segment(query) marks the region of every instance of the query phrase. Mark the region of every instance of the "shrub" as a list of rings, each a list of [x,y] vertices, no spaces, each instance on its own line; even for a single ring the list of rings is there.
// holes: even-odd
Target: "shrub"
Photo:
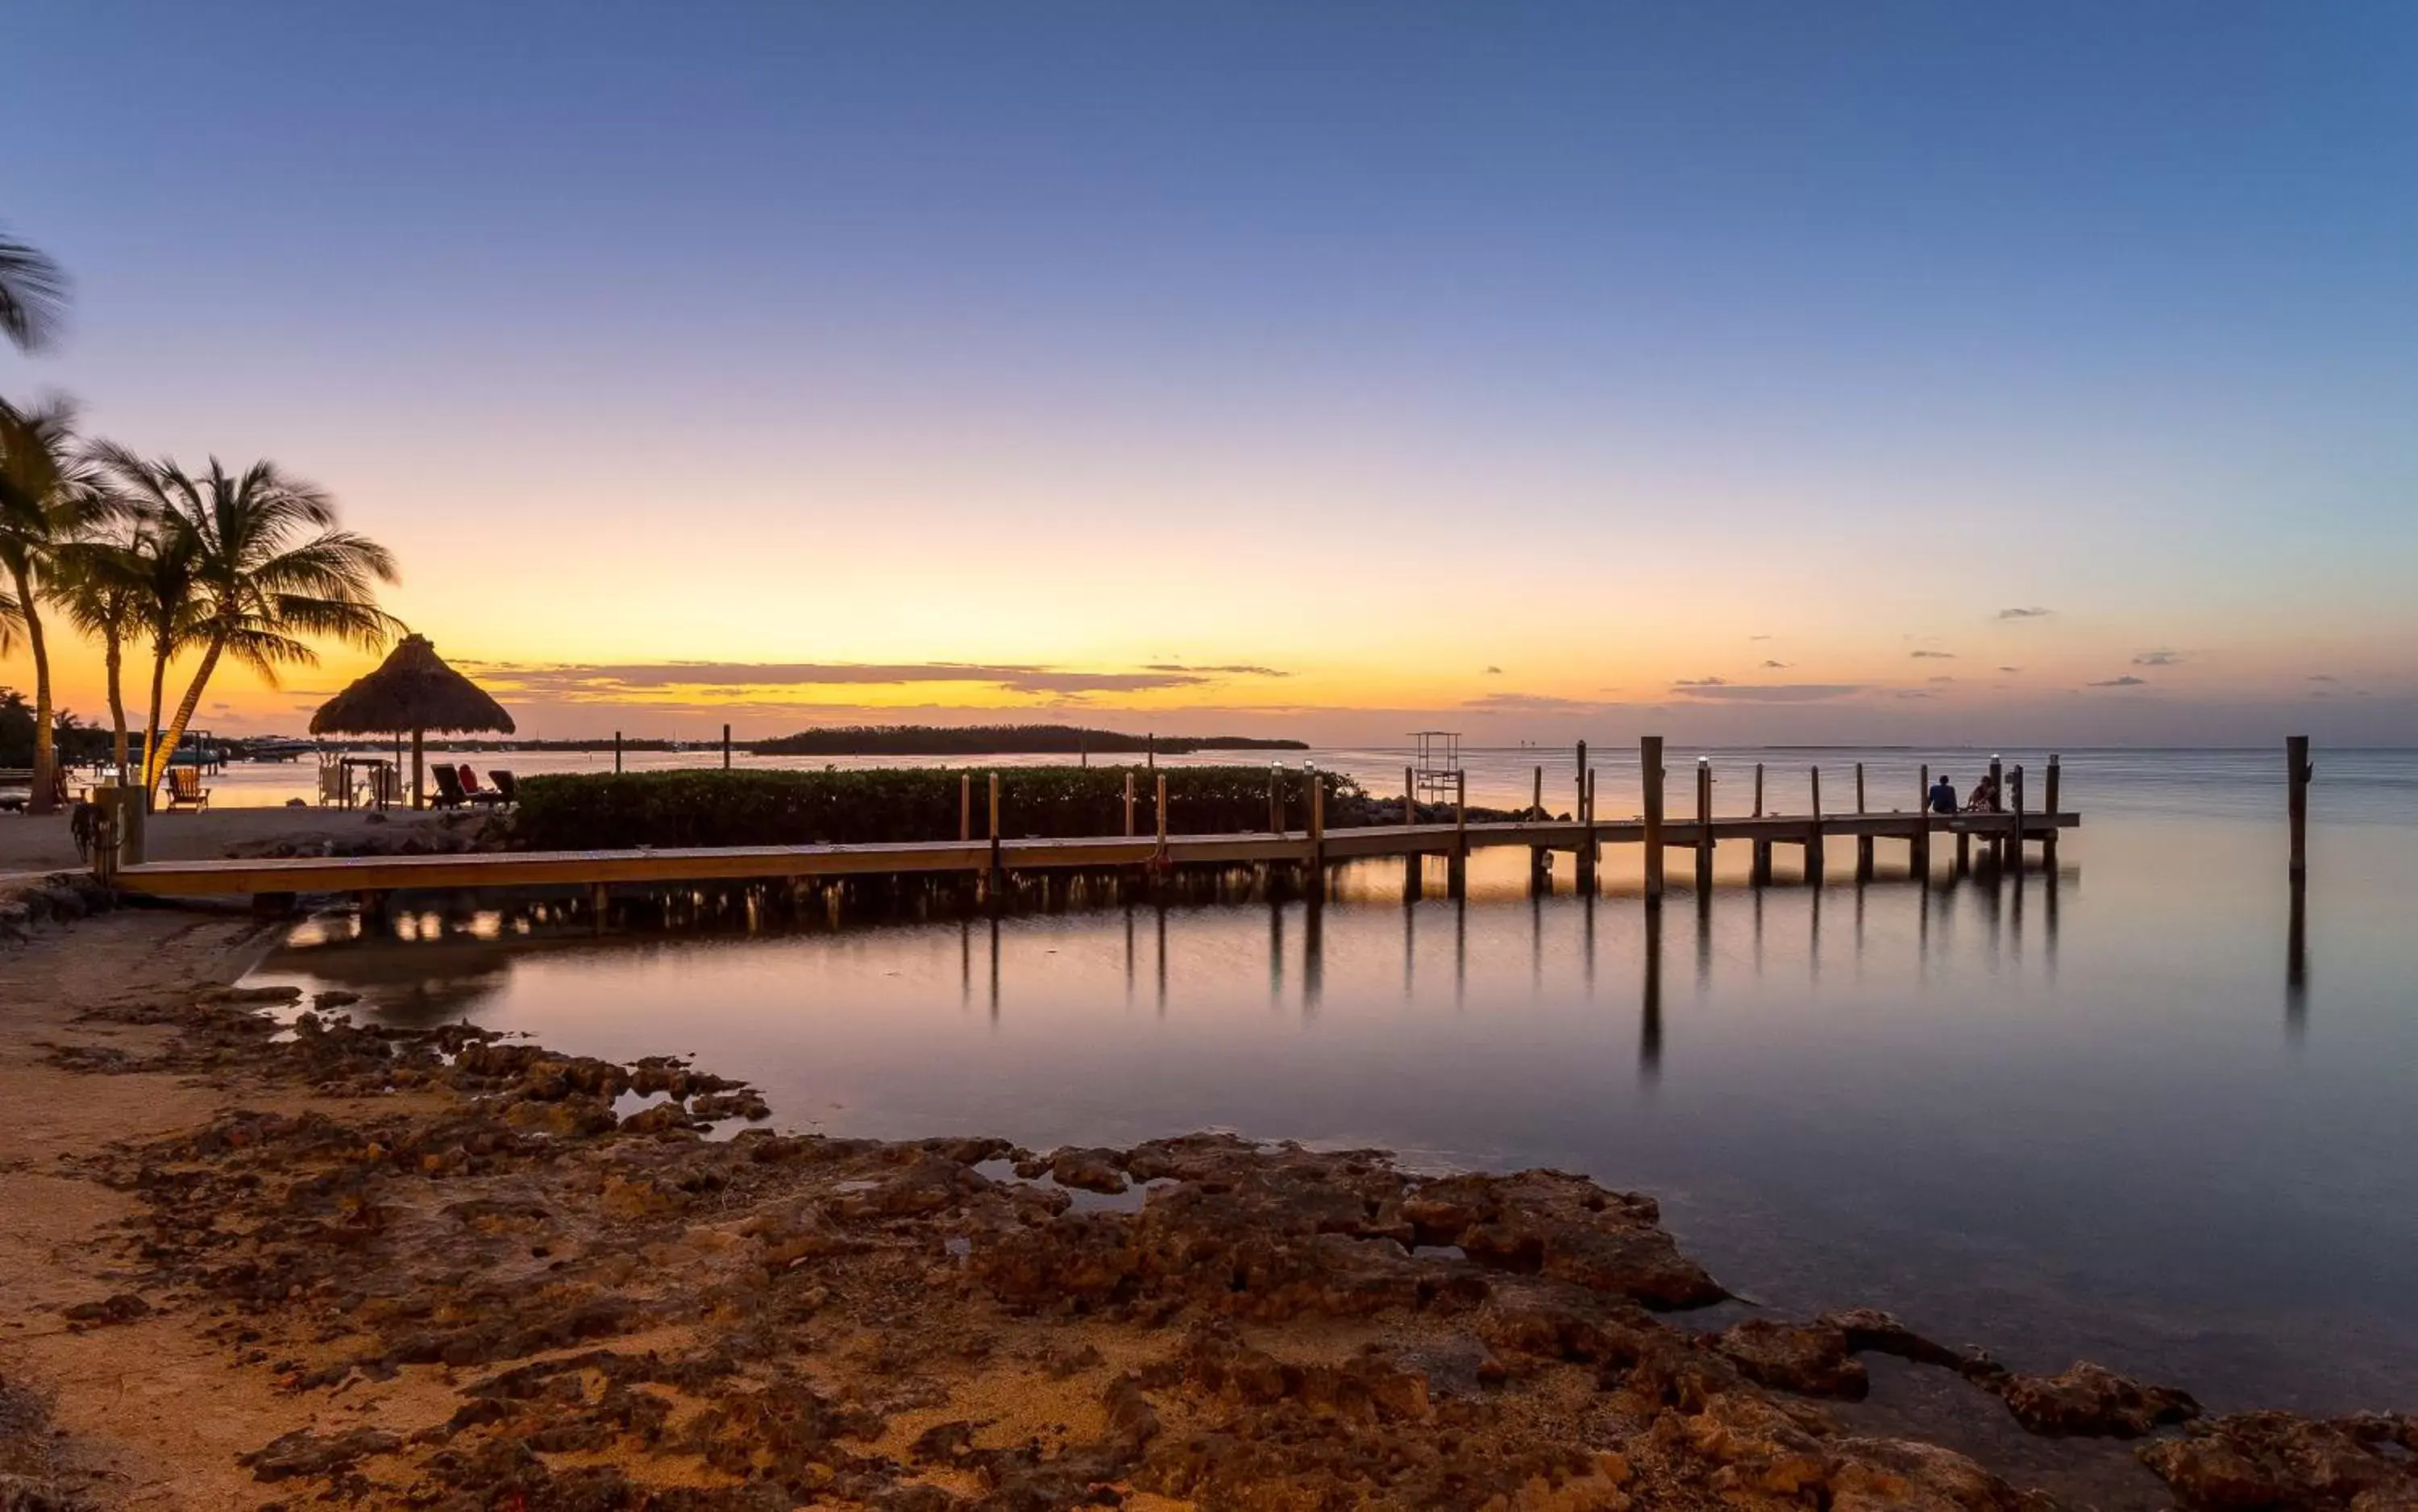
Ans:
[[[956,839],[959,832],[961,769],[914,768],[807,771],[694,770],[619,774],[554,774],[521,779],[512,837],[519,848],[554,849],[747,846]],[[1212,833],[1265,830],[1270,769],[1260,766],[1185,766],[1148,772],[1137,767],[1001,767],[1001,834],[1013,839],[1122,833],[1124,778],[1135,776],[1137,833],[1155,831],[1155,777],[1168,779],[1170,832]],[[1308,795],[1300,771],[1286,771],[1282,785],[1286,828],[1305,828]],[[987,836],[987,771],[972,771],[972,833]],[[1330,812],[1360,792],[1349,776],[1321,771]]]

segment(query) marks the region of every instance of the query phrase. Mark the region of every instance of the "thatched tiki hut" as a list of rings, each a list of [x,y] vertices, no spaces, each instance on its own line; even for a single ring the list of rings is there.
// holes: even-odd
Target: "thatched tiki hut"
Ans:
[[[312,735],[410,734],[413,808],[423,807],[423,740],[426,733],[485,732],[514,733],[514,720],[490,695],[445,664],[423,635],[406,634],[379,667],[357,680],[319,709],[310,724]]]

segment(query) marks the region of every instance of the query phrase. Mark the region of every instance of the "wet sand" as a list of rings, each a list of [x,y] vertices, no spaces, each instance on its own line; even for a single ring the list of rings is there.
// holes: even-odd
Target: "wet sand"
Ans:
[[[763,1109],[750,1090],[672,1060],[616,1067],[467,1030],[367,1031],[308,1015],[291,1035],[225,988],[271,940],[269,925],[146,909],[51,929],[0,955],[0,1470],[106,1506],[237,1507],[329,1496],[365,1505],[681,1506],[2053,1506],[2408,1504],[2418,1421],[2240,1418],[2194,1425],[2188,1397],[2088,1371],[2027,1378],[1861,1311],[1779,1320],[1736,1301],[1662,1233],[1653,1203],[1560,1175],[1412,1177],[1376,1152],[1319,1153],[1199,1135],[1119,1150],[1031,1153],[981,1138],[880,1142],[742,1133]]]

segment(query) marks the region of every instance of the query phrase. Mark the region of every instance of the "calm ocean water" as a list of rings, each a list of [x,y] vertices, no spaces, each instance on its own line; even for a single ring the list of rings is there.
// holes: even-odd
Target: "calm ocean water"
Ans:
[[[367,943],[316,923],[265,963],[254,981],[352,987],[398,1018],[461,1016],[605,1057],[683,1051],[763,1087],[783,1126],[887,1137],[993,1132],[1039,1148],[1228,1126],[1260,1138],[1387,1146],[1426,1167],[1559,1166],[1658,1195],[1682,1241],[1740,1293],[1795,1310],[1868,1303],[2031,1368],[2085,1357],[2184,1384],[2215,1403],[2326,1410],[2418,1404],[2418,753],[2319,752],[2303,953],[2291,959],[2280,752],[2065,752],[2064,804],[2086,815],[2053,876],[1911,883],[1898,845],[1883,844],[1879,879],[1854,885],[1851,844],[1833,846],[1829,886],[1744,888],[1745,849],[1721,855],[1721,886],[1648,909],[1635,894],[1635,852],[1610,852],[1601,897],[1572,896],[1567,857],[1553,897],[1529,897],[1519,855],[1480,856],[1468,899],[1402,903],[1398,863],[1344,874],[1331,903],[1116,908],[778,934],[502,939],[493,915],[426,939]],[[1988,752],[1715,752],[1720,812],[1744,812],[1760,758],[1773,808],[1802,808],[1807,767],[1821,764],[1827,807],[1851,804],[1853,763],[1865,761],[1873,807],[1912,806],[1923,760],[1970,786]],[[1472,753],[1473,802],[1523,802],[1542,761],[1550,806],[1570,807],[1569,753]],[[1635,751],[1599,754],[1603,815],[1635,811]],[[1308,756],[1399,791],[1402,752],[1329,751]],[[237,769],[223,783],[270,793],[268,771],[307,785],[308,769]],[[1673,750],[1674,810],[1691,809],[1693,751]],[[2043,753],[2007,751],[2038,790]]]

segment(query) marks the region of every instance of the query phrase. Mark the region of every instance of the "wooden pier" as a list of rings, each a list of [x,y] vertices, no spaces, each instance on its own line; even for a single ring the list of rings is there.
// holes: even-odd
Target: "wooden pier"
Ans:
[[[966,817],[956,839],[865,844],[502,852],[373,857],[148,862],[128,859],[99,868],[104,879],[128,892],[163,897],[347,893],[376,897],[399,892],[804,881],[877,875],[956,875],[998,885],[1010,874],[1183,867],[1288,866],[1301,869],[1316,893],[1329,866],[1369,860],[1445,857],[1451,892],[1463,890],[1466,857],[1478,850],[1517,847],[1532,852],[1532,877],[1550,878],[1552,852],[1570,852],[1582,885],[1592,892],[1603,847],[1642,846],[1645,894],[1664,893],[1663,852],[1675,848],[1691,852],[1697,891],[1711,888],[1713,848],[1723,841],[1752,846],[1753,882],[1768,883],[1773,847],[1799,847],[1808,883],[1821,883],[1827,840],[1854,841],[1859,878],[1869,878],[1878,842],[1902,842],[1914,875],[1927,877],[1934,835],[1953,836],[1961,868],[1977,839],[1990,858],[2020,873],[2027,846],[2037,844],[2053,864],[2058,834],[2081,823],[2079,815],[2058,810],[2057,765],[2051,763],[2043,811],[2025,810],[2020,767],[2001,787],[2013,801],[2003,810],[1951,814],[1866,810],[1859,771],[1855,813],[1822,812],[1818,768],[1813,773],[1814,812],[1793,815],[1764,814],[1758,764],[1755,814],[1723,817],[1711,814],[1711,768],[1698,765],[1691,818],[1667,815],[1661,781],[1647,780],[1642,816],[1606,821],[1595,817],[1592,774],[1582,759],[1577,817],[1471,823],[1460,790],[1451,821],[1325,828],[1323,801],[1311,802],[1308,830],[1204,834],[1133,833],[1130,798],[1125,834],[1070,838],[1010,838],[972,833],[971,775],[965,785]],[[1642,771],[1660,773],[1661,741],[1641,740]]]

